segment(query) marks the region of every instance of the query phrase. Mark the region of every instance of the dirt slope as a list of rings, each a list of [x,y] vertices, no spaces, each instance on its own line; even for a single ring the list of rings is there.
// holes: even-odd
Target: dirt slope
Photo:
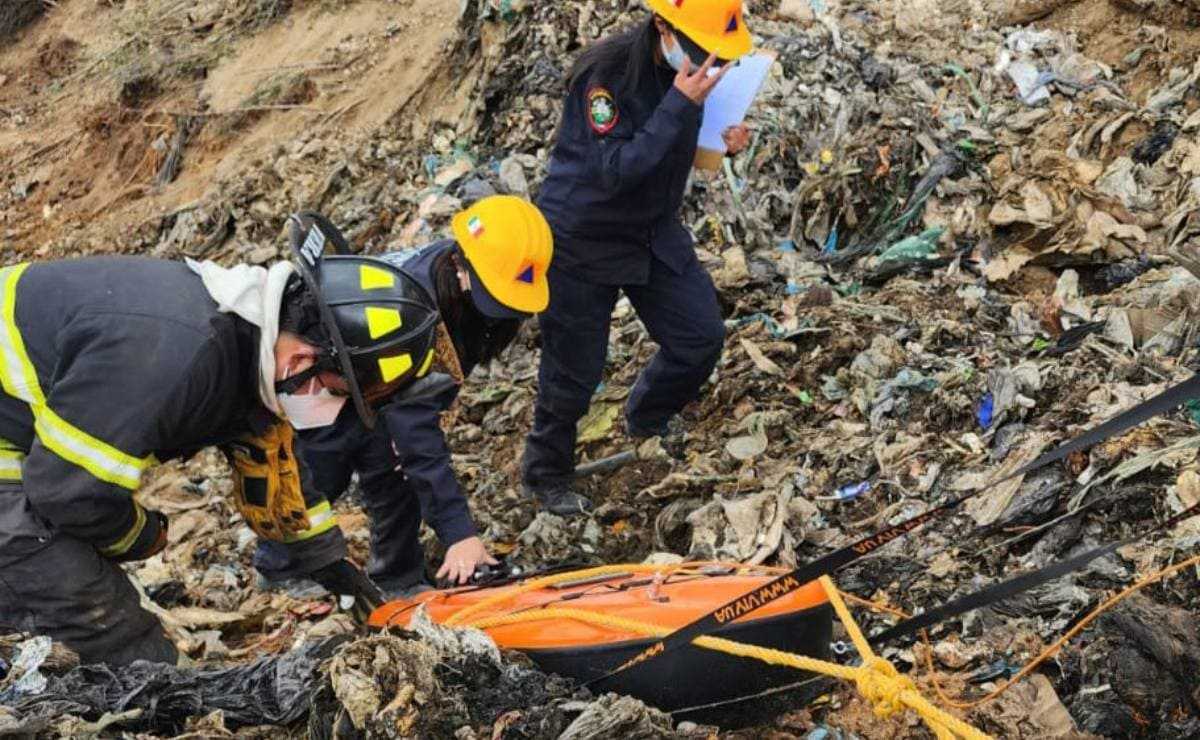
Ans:
[[[9,163],[0,204],[6,247],[23,256],[39,256],[44,245],[69,230],[102,226],[118,243],[122,230],[201,198],[220,178],[233,174],[248,161],[270,158],[300,132],[322,132],[327,138],[347,139],[377,130],[425,86],[454,30],[459,10],[457,0],[396,0],[353,3],[302,2],[282,19],[231,18],[233,3],[168,3],[133,0],[122,5],[75,0],[65,0],[20,35],[0,59],[0,159]],[[169,183],[157,177],[175,149],[179,163],[176,177]]]

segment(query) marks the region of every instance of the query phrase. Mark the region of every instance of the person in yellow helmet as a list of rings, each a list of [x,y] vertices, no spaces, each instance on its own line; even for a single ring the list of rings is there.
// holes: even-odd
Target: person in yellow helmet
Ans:
[[[432,295],[442,319],[434,352],[424,359],[426,374],[410,389],[376,410],[380,422],[373,431],[366,428],[352,408],[344,408],[331,425],[298,433],[297,452],[307,487],[331,502],[343,494],[356,473],[371,528],[371,557],[366,573],[390,599],[426,586],[425,555],[417,535],[422,519],[432,528],[447,551],[436,578],[463,584],[482,564],[494,564],[471,519],[467,499],[451,467],[450,454],[440,424],[441,415],[453,403],[461,383],[475,367],[499,356],[516,336],[522,321],[543,310],[548,302],[547,272],[554,252],[550,228],[538,209],[525,200],[508,195],[482,199],[452,219],[453,236],[421,248],[376,256],[421,284]],[[293,587],[313,579],[332,592],[361,597],[361,576],[346,562],[346,545],[340,530],[333,529],[317,537],[286,544],[261,539],[254,560],[263,587]]]
[[[667,436],[668,442],[680,440],[678,414],[695,397],[719,360],[724,340],[723,320],[713,283],[696,258],[692,237],[680,221],[680,210],[695,158],[704,102],[724,74],[719,69],[752,49],[741,0],[646,0],[650,13],[637,27],[600,41],[581,55],[570,72],[561,125],[538,203],[553,229],[557,253],[550,277],[551,297],[548,309],[540,316],[542,351],[534,428],[527,440],[523,469],[524,489],[549,511],[563,515],[586,512],[591,502],[571,488],[577,421],[584,415],[603,374],[612,309],[623,291],[660,349],[632,390],[626,408],[627,428],[632,437]],[[749,141],[745,126],[724,132],[730,154],[739,152]]]

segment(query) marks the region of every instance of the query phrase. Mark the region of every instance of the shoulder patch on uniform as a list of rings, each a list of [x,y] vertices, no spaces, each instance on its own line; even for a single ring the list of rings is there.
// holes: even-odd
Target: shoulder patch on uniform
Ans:
[[[619,114],[614,97],[610,91],[603,87],[592,87],[587,94],[587,108],[586,112],[589,125],[597,134],[604,135],[611,131],[619,121]]]

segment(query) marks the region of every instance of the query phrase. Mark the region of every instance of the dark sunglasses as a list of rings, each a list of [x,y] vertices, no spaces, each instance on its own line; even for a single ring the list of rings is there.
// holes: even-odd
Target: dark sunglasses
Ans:
[[[306,386],[315,378],[326,372],[339,373],[340,368],[332,356],[323,353],[316,360],[312,366],[305,370],[275,383],[275,389],[277,394],[293,395]],[[334,396],[349,396],[349,392],[339,389],[325,386]]]

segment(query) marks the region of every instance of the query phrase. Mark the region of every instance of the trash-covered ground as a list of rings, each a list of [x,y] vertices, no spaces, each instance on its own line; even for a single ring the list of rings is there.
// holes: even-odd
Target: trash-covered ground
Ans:
[[[685,214],[726,309],[728,348],[705,397],[691,408],[685,461],[644,446],[634,462],[581,481],[599,505],[594,517],[571,522],[538,512],[519,495],[518,462],[535,392],[538,332],[531,325],[503,362],[472,377],[449,434],[478,521],[496,550],[520,565],[686,558],[791,564],[811,559],[955,496],[985,487],[1054,445],[1185,378],[1196,368],[1200,214],[1200,5],[1192,0],[962,0],[948,1],[751,0],[752,30],[779,61],[753,113],[754,145],[722,172],[695,177]],[[564,73],[579,47],[641,16],[638,2],[214,0],[206,2],[62,0],[0,53],[0,148],[10,165],[0,177],[5,261],[116,252],[266,263],[281,256],[283,219],[300,206],[324,209],[366,253],[421,244],[440,234],[461,204],[491,192],[536,193],[557,122]],[[138,496],[172,519],[167,553],[133,568],[150,602],[198,667],[114,676],[71,666],[70,657],[15,637],[0,643],[0,733],[337,737],[673,737],[711,734],[615,696],[597,698],[496,655],[460,654],[429,634],[418,640],[363,636],[319,594],[262,594],[248,563],[254,540],[229,505],[230,475],[217,455],[158,471]],[[842,590],[911,612],[1109,541],[1130,538],[1200,500],[1200,406],[1176,412],[1041,472],[993,487],[951,520],[929,526],[837,575]],[[1017,687],[960,715],[996,737],[1193,737],[1200,733],[1200,574],[1191,569],[1118,604]],[[882,651],[932,696],[967,702],[989,693],[1113,593],[1196,552],[1200,523],[1193,519],[1053,583],[934,628],[929,643]],[[654,348],[626,303],[618,306],[608,374],[580,431],[584,463],[628,450],[620,404]],[[850,687],[835,686],[818,701],[729,736],[892,738],[926,732],[913,715],[882,722]],[[364,516],[347,502],[340,519],[360,557],[367,547]],[[228,695],[263,697],[254,718]],[[856,609],[868,630],[894,621]]]

